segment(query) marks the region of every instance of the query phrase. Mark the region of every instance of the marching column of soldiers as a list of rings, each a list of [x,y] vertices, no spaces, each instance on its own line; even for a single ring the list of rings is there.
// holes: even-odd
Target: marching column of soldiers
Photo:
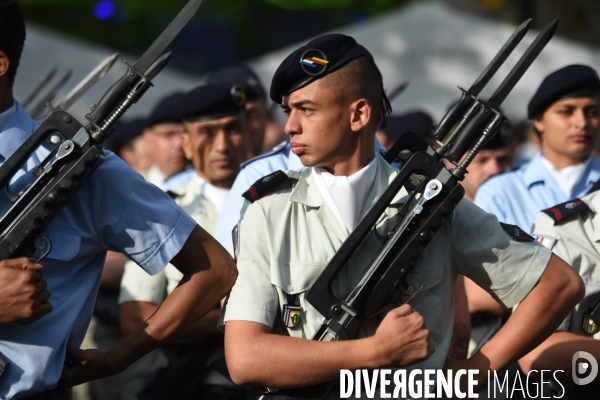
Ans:
[[[317,340],[325,317],[311,297],[311,289],[346,242],[350,241],[410,160],[411,151],[387,157],[408,130],[430,150],[441,144],[429,137],[435,128],[431,117],[422,112],[393,115],[380,72],[369,49],[342,33],[319,36],[291,52],[280,64],[267,90],[248,66],[239,63],[213,72],[206,83],[183,93],[166,94],[146,118],[119,121],[104,147],[104,159],[31,241],[32,249],[0,261],[0,399],[230,399],[277,398],[296,398],[285,389],[314,388],[340,378],[340,370],[391,368],[404,369],[478,370],[476,389],[483,399],[488,371],[506,371],[522,376],[542,370],[562,370],[546,388],[556,396],[575,399],[593,397],[600,378],[586,386],[570,385],[574,354],[584,351],[600,360],[600,283],[595,267],[599,259],[600,166],[596,153],[600,136],[600,78],[590,65],[568,65],[546,76],[529,102],[527,128],[540,149],[532,159],[516,164],[518,127],[505,125],[472,157],[463,183],[464,196],[444,218],[391,297],[376,312],[354,321],[354,334],[346,340]],[[0,0],[0,174],[39,126],[13,95],[13,86],[26,36],[25,22],[17,0]],[[426,184],[417,178],[397,191],[369,235],[354,249],[346,267],[330,283],[331,295],[346,300],[385,248],[387,231],[406,217],[405,208],[427,203],[418,194]],[[37,165],[61,151],[49,149],[44,141],[6,182],[1,214],[19,203],[8,194],[25,193],[39,173]],[[278,126],[267,106],[267,97],[286,114],[285,126]],[[322,394],[296,397],[339,399],[339,384],[333,384]],[[448,171],[461,163],[445,160]]]

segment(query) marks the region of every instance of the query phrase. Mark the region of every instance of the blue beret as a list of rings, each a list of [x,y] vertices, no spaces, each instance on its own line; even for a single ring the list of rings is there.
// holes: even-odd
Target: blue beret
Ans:
[[[146,126],[146,120],[141,118],[128,121],[119,120],[115,125],[115,132],[108,138],[104,144],[104,147],[116,153],[120,150],[120,148],[142,134],[144,129]]]
[[[257,76],[252,69],[242,63],[234,65],[222,68],[213,73],[207,80],[207,84],[220,83],[227,83],[231,85],[238,85],[243,89],[247,96],[246,101],[253,101],[265,95],[265,92]]]
[[[533,119],[538,113],[542,113],[551,105],[558,100],[565,98],[600,95],[600,81],[596,72],[588,66],[582,65],[570,65],[554,72],[547,76],[543,81],[535,94],[530,101],[528,107],[528,115],[529,119]]]
[[[0,10],[2,10],[11,6],[15,4],[17,4],[17,0],[0,0]]]
[[[270,99],[276,103],[280,104],[283,96],[301,88],[318,79],[338,69],[353,60],[361,56],[367,56],[372,59],[370,52],[365,48],[357,43],[354,38],[341,34],[327,34],[313,40],[291,53],[279,66],[273,78],[270,91]]]
[[[175,93],[170,95],[163,98],[155,107],[151,113],[147,120],[147,125],[148,127],[152,126],[156,124],[167,123],[177,123],[181,122],[181,119],[177,105],[178,100],[183,97],[183,93]]]
[[[186,121],[194,121],[218,118],[238,114],[245,110],[244,106],[246,98],[245,92],[239,86],[226,83],[216,83],[201,86],[187,93],[179,100],[178,105],[181,118]]]

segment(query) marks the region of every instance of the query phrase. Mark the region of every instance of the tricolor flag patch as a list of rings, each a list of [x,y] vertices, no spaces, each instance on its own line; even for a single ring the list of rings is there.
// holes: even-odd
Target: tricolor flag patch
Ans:
[[[319,66],[323,66],[328,65],[329,61],[316,57],[308,57],[301,60],[301,64],[305,65],[312,68],[316,68]]]
[[[535,237],[535,239],[536,241],[545,247],[551,250],[553,245],[555,241],[555,238],[542,236],[539,236]]]

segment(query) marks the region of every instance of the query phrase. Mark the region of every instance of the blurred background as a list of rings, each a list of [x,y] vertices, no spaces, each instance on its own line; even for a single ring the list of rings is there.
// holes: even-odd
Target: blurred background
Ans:
[[[491,59],[518,24],[528,18],[533,18],[532,29],[482,96],[490,95],[540,29],[555,17],[561,17],[557,34],[504,104],[505,112],[510,119],[524,119],[527,102],[544,75],[560,67],[574,63],[585,63],[600,68],[600,24],[594,23],[600,16],[600,2],[594,0],[344,0],[206,0],[196,16],[170,46],[173,56],[168,69],[155,80],[155,86],[126,116],[143,115],[164,95],[179,89],[187,90],[202,81],[208,72],[235,62],[248,62],[258,73],[267,89],[275,69],[291,49],[323,33],[335,31],[352,35],[373,53],[383,74],[386,87],[390,89],[405,81],[410,82],[407,90],[392,103],[395,112],[417,108],[426,110],[436,119],[441,118],[450,103],[459,97],[457,85],[468,87]],[[71,68],[72,76],[58,94],[59,99],[104,58],[116,51],[133,63],[162,31],[185,4],[186,0],[19,0],[28,23],[28,38],[15,89],[16,98],[23,97],[48,69],[58,67],[57,80]],[[80,119],[108,87],[124,73],[125,65],[119,60],[108,74],[69,110]]]

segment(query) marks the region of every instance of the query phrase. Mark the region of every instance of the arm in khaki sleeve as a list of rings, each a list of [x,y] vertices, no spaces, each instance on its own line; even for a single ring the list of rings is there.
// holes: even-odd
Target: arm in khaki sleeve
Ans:
[[[239,230],[239,253],[238,262],[239,276],[224,308],[226,361],[233,381],[238,384],[252,384],[282,388],[306,386],[338,378],[340,369],[375,368],[387,365],[405,366],[424,359],[434,351],[428,344],[429,333],[425,327],[423,317],[406,305],[391,311],[386,317],[373,337],[357,340],[334,342],[321,342],[275,334],[271,331],[278,306],[277,294],[270,280],[270,257],[266,226],[266,218],[258,202],[251,205],[246,204]]]
[[[499,225],[495,217],[469,206],[461,210],[468,212],[470,222],[465,222],[465,215],[455,215],[453,228],[459,232],[466,232],[460,243],[467,248],[466,253],[459,250],[455,244],[456,263],[471,264],[469,268],[458,269],[460,273],[471,274],[471,278],[503,300],[506,306],[511,306],[525,295],[518,307],[500,331],[475,354],[467,361],[458,361],[448,360],[447,367],[454,370],[462,368],[480,369],[480,377],[486,376],[486,371],[502,369],[526,354],[538,345],[555,330],[575,305],[584,297],[584,287],[580,277],[570,266],[536,242],[515,242]],[[544,268],[540,268],[540,262],[547,259],[548,253],[551,257]],[[477,229],[485,230],[487,235],[478,240],[474,237],[485,233]],[[472,233],[467,232],[465,223],[472,227]],[[490,289],[493,284],[498,287],[494,290]],[[486,287],[484,276],[489,280]],[[470,258],[466,257],[468,253],[472,253]],[[482,384],[484,379],[478,379]]]
[[[146,354],[161,345],[171,336],[186,329],[214,308],[230,289],[236,278],[235,263],[231,257],[208,233],[196,225],[180,252],[171,261],[174,266],[184,274],[179,285],[166,299],[154,315],[117,345],[106,352],[95,350],[81,350],[70,344],[67,350],[67,360],[72,361],[74,365],[64,368],[60,383],[64,387],[69,387],[83,382],[108,376],[121,371]]]

